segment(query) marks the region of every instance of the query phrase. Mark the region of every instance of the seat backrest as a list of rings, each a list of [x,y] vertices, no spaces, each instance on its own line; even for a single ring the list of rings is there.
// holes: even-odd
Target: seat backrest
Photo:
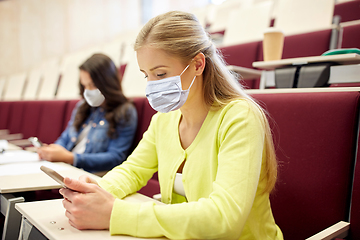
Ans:
[[[349,240],[356,240],[360,239],[360,140],[358,143],[357,161],[356,161],[354,169],[355,169],[354,174],[353,188],[352,195],[351,205],[350,218],[350,233]]]
[[[21,100],[22,98],[23,90],[25,85],[26,77],[27,77],[26,73],[18,73],[20,74],[16,74],[9,76],[8,80],[7,78],[7,83],[5,91],[3,97],[3,99],[8,101],[11,100]]]
[[[37,96],[41,81],[42,77],[42,73],[41,68],[33,68],[29,73],[28,80],[27,78],[26,86],[24,90],[23,99],[26,100],[33,100],[37,99]]]
[[[59,83],[58,90],[56,95],[56,99],[67,99],[65,100],[71,99],[78,98],[80,93],[79,88],[79,84],[80,74],[78,66],[81,65],[74,62],[75,63],[71,63],[65,67],[61,74],[61,78]]]
[[[243,67],[252,68],[252,64],[257,58],[260,45],[259,41],[256,42],[246,43],[229,46],[220,47],[218,48],[221,52],[227,64],[232,65]]]
[[[40,127],[40,123],[39,122],[40,118],[43,113],[43,107],[45,103],[46,102],[40,101],[24,101],[24,106],[23,119],[21,129],[21,133],[23,134],[23,138],[26,139],[30,137],[37,137],[38,131]]]
[[[121,60],[122,48],[122,43],[119,41],[113,41],[113,42],[106,44],[102,47],[101,52],[102,53],[110,57],[111,59],[114,63],[117,68],[119,68],[121,64]]]
[[[360,48],[360,21],[358,24],[346,26],[343,27],[342,42],[341,46],[343,47],[341,48]]]
[[[218,5],[213,4],[209,6],[209,13],[208,18],[210,26],[208,30],[211,33],[221,32],[226,31],[228,25],[229,17],[229,13],[234,10],[239,9],[242,7],[242,1],[238,0],[234,0],[232,1],[224,1],[222,4]]]
[[[0,129],[8,129],[8,122],[10,121],[11,109],[13,102],[7,101],[0,101]]]
[[[73,112],[75,105],[81,100],[79,99],[72,99],[74,100],[69,100],[66,107],[64,119],[62,130],[62,132],[66,128],[69,121],[71,117],[72,112]]]
[[[121,83],[122,85],[122,89],[126,97],[145,97],[145,95],[146,81],[145,76],[139,69],[134,51],[132,49],[132,54],[129,54],[128,59],[129,57],[124,73]]]
[[[271,197],[271,204],[275,220],[283,232],[285,239],[299,240],[309,237],[342,220],[347,222],[352,178],[352,170],[354,159],[360,93],[356,92],[324,92],[322,93],[292,93],[270,94],[253,94],[252,96],[262,104],[268,110],[271,118],[270,122],[273,129],[277,156],[279,164],[279,174],[277,186]]]
[[[46,62],[42,67],[43,74],[42,77],[41,84],[39,90],[38,99],[43,100],[51,100],[55,98],[55,94],[59,83],[60,75],[60,68],[57,60],[53,60],[53,61]]]
[[[42,142],[47,143],[53,143],[60,135],[62,131],[63,127],[64,118],[67,102],[68,101],[62,100],[53,100],[51,101],[42,101],[44,105],[43,106],[41,114],[39,121],[38,137]]]
[[[341,22],[346,22],[360,19],[360,0],[353,0],[351,1],[343,2],[341,3],[337,3],[334,8],[334,16],[338,15],[339,16],[341,17]]]
[[[133,145],[131,151],[136,147],[142,138],[145,131],[147,130],[150,123],[152,117],[156,112],[149,104],[147,99],[144,97],[135,97],[137,98],[132,98],[133,103],[136,108],[138,116],[138,123],[136,133],[134,139]]]
[[[229,46],[225,46],[217,48],[221,51],[225,61],[228,65],[232,65],[249,68],[252,68],[252,63],[257,60],[258,53],[260,46],[260,41],[255,41],[257,42],[246,43]],[[246,79],[240,81],[242,85],[246,88],[251,89],[259,89],[259,79]]]
[[[22,126],[23,120],[23,115],[25,107],[24,101],[14,101],[11,105],[10,115],[9,117],[10,121],[8,123],[8,128],[11,134],[21,133]]]
[[[247,43],[262,40],[264,31],[270,26],[271,12],[272,6],[271,2],[264,2],[266,3],[257,4],[250,7],[244,8],[240,8],[232,11],[228,13],[229,17],[227,25],[222,44],[222,46],[229,46],[243,43]]]
[[[0,77],[0,99],[1,101],[3,97],[3,93],[5,88],[6,82],[6,78],[4,77]]]
[[[331,28],[334,8],[334,0],[277,0],[277,9],[274,26],[284,31],[285,35],[290,35],[322,30]]]

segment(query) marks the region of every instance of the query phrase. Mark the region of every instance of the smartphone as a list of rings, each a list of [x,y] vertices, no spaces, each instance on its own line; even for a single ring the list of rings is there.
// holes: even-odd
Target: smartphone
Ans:
[[[36,147],[40,147],[44,144],[36,137],[30,137],[28,140]]]
[[[45,166],[42,165],[40,168],[40,169],[53,179],[60,184],[65,188],[66,188],[70,189],[64,184],[64,181],[63,183],[64,177],[62,176],[54,170]]]

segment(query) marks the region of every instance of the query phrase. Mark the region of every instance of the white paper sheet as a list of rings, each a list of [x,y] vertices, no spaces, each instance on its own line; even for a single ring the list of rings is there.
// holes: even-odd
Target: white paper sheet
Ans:
[[[0,140],[0,150],[4,149],[4,150],[8,149],[8,141],[6,140]]]
[[[2,153],[0,153],[0,164],[4,164],[22,162],[29,162],[38,161],[40,160],[38,154],[36,153],[23,150],[14,150],[12,151],[6,151]]]
[[[31,174],[42,173],[42,170],[39,168],[43,165],[52,169],[56,171],[60,171],[66,169],[66,167],[51,162],[45,161],[38,161],[36,162],[20,163],[0,165],[0,176],[16,175]]]

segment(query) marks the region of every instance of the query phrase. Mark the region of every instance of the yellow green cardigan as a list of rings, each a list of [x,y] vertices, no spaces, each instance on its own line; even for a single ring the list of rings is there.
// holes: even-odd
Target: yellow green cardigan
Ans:
[[[148,128],[138,146],[123,164],[115,168],[107,174],[99,181],[99,185],[114,195],[116,199],[112,211],[110,223],[110,234],[123,234],[141,237],[157,237],[164,236],[173,239],[283,239],[281,231],[275,223],[270,206],[269,195],[262,192],[267,183],[264,177],[264,133],[259,114],[248,100],[235,100],[220,110],[214,111],[209,111],[201,128],[191,145],[185,151],[181,146],[178,129],[181,114],[179,110],[165,114],[161,113],[155,114]],[[152,203],[131,203],[120,200],[124,197],[141,189],[156,171],[158,171],[162,200],[167,205],[156,205]],[[183,181],[186,198],[173,193],[174,178],[178,168],[186,158],[186,162],[183,171]]]

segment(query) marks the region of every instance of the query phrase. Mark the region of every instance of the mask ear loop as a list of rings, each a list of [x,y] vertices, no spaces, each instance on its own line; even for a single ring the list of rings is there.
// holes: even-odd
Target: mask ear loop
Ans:
[[[180,76],[189,68],[190,64],[188,65],[187,66],[184,70],[183,70],[179,76]]]
[[[191,87],[193,84],[196,77],[197,76],[195,76],[192,81],[188,89],[187,88],[187,92]],[[190,64],[188,65],[187,66],[182,72],[179,76],[181,77],[182,74],[189,68]],[[192,62],[194,59],[191,60],[191,61]],[[181,90],[183,91],[182,88]]]
[[[195,75],[188,89],[186,90],[190,90],[190,89],[193,84],[196,77]]]

